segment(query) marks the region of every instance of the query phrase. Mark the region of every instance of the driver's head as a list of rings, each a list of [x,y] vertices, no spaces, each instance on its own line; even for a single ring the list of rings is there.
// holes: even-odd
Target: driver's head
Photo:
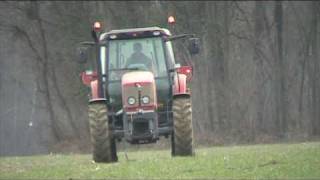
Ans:
[[[141,43],[135,43],[133,46],[134,53],[135,52],[141,52],[142,51],[142,47]]]

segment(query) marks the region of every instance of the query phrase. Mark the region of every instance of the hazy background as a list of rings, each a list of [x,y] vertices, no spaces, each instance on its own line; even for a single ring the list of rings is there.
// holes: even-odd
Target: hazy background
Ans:
[[[79,73],[85,69],[76,63],[76,46],[80,41],[91,40],[90,29],[94,20],[101,20],[105,31],[114,29],[153,26],[167,27],[167,15],[174,15],[177,22],[173,33],[195,33],[201,40],[201,53],[193,60],[194,70],[193,87],[192,91],[195,143],[201,144],[221,145],[239,143],[261,143],[311,140],[320,136],[320,64],[319,60],[320,34],[320,2],[296,1],[277,2],[269,1],[244,1],[240,2],[222,1],[149,1],[89,2],[83,1],[71,2],[53,1],[27,2],[12,2],[0,1],[0,155],[23,155],[59,151],[72,145],[71,151],[85,151],[90,145],[87,119],[87,90],[81,83]],[[176,59],[183,64],[191,57],[178,50],[185,47],[182,42],[176,44]]]

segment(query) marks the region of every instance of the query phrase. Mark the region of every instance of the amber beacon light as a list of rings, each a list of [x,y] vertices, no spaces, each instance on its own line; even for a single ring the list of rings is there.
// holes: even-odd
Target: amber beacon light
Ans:
[[[168,19],[168,23],[170,24],[174,24],[175,23],[175,19],[174,16],[169,16]]]
[[[101,23],[97,21],[96,21],[93,26],[93,30],[96,32],[100,32],[102,27]]]

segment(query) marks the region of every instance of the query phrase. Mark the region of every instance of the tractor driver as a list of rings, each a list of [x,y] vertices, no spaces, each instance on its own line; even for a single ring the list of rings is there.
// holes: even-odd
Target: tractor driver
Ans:
[[[152,60],[142,52],[142,47],[141,43],[137,43],[139,42],[135,43],[134,43],[133,47],[133,51],[134,51],[128,59],[126,63],[126,67],[130,66],[132,64],[142,64],[146,66],[146,68],[147,68],[153,72],[154,72]]]

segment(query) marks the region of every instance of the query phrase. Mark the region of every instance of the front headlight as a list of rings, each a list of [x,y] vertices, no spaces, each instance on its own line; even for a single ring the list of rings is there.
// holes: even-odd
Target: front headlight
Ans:
[[[127,100],[128,104],[131,105],[135,104],[136,101],[134,97],[129,97]]]
[[[143,104],[147,104],[150,103],[150,98],[148,96],[144,96],[143,98],[142,96],[142,102]]]

